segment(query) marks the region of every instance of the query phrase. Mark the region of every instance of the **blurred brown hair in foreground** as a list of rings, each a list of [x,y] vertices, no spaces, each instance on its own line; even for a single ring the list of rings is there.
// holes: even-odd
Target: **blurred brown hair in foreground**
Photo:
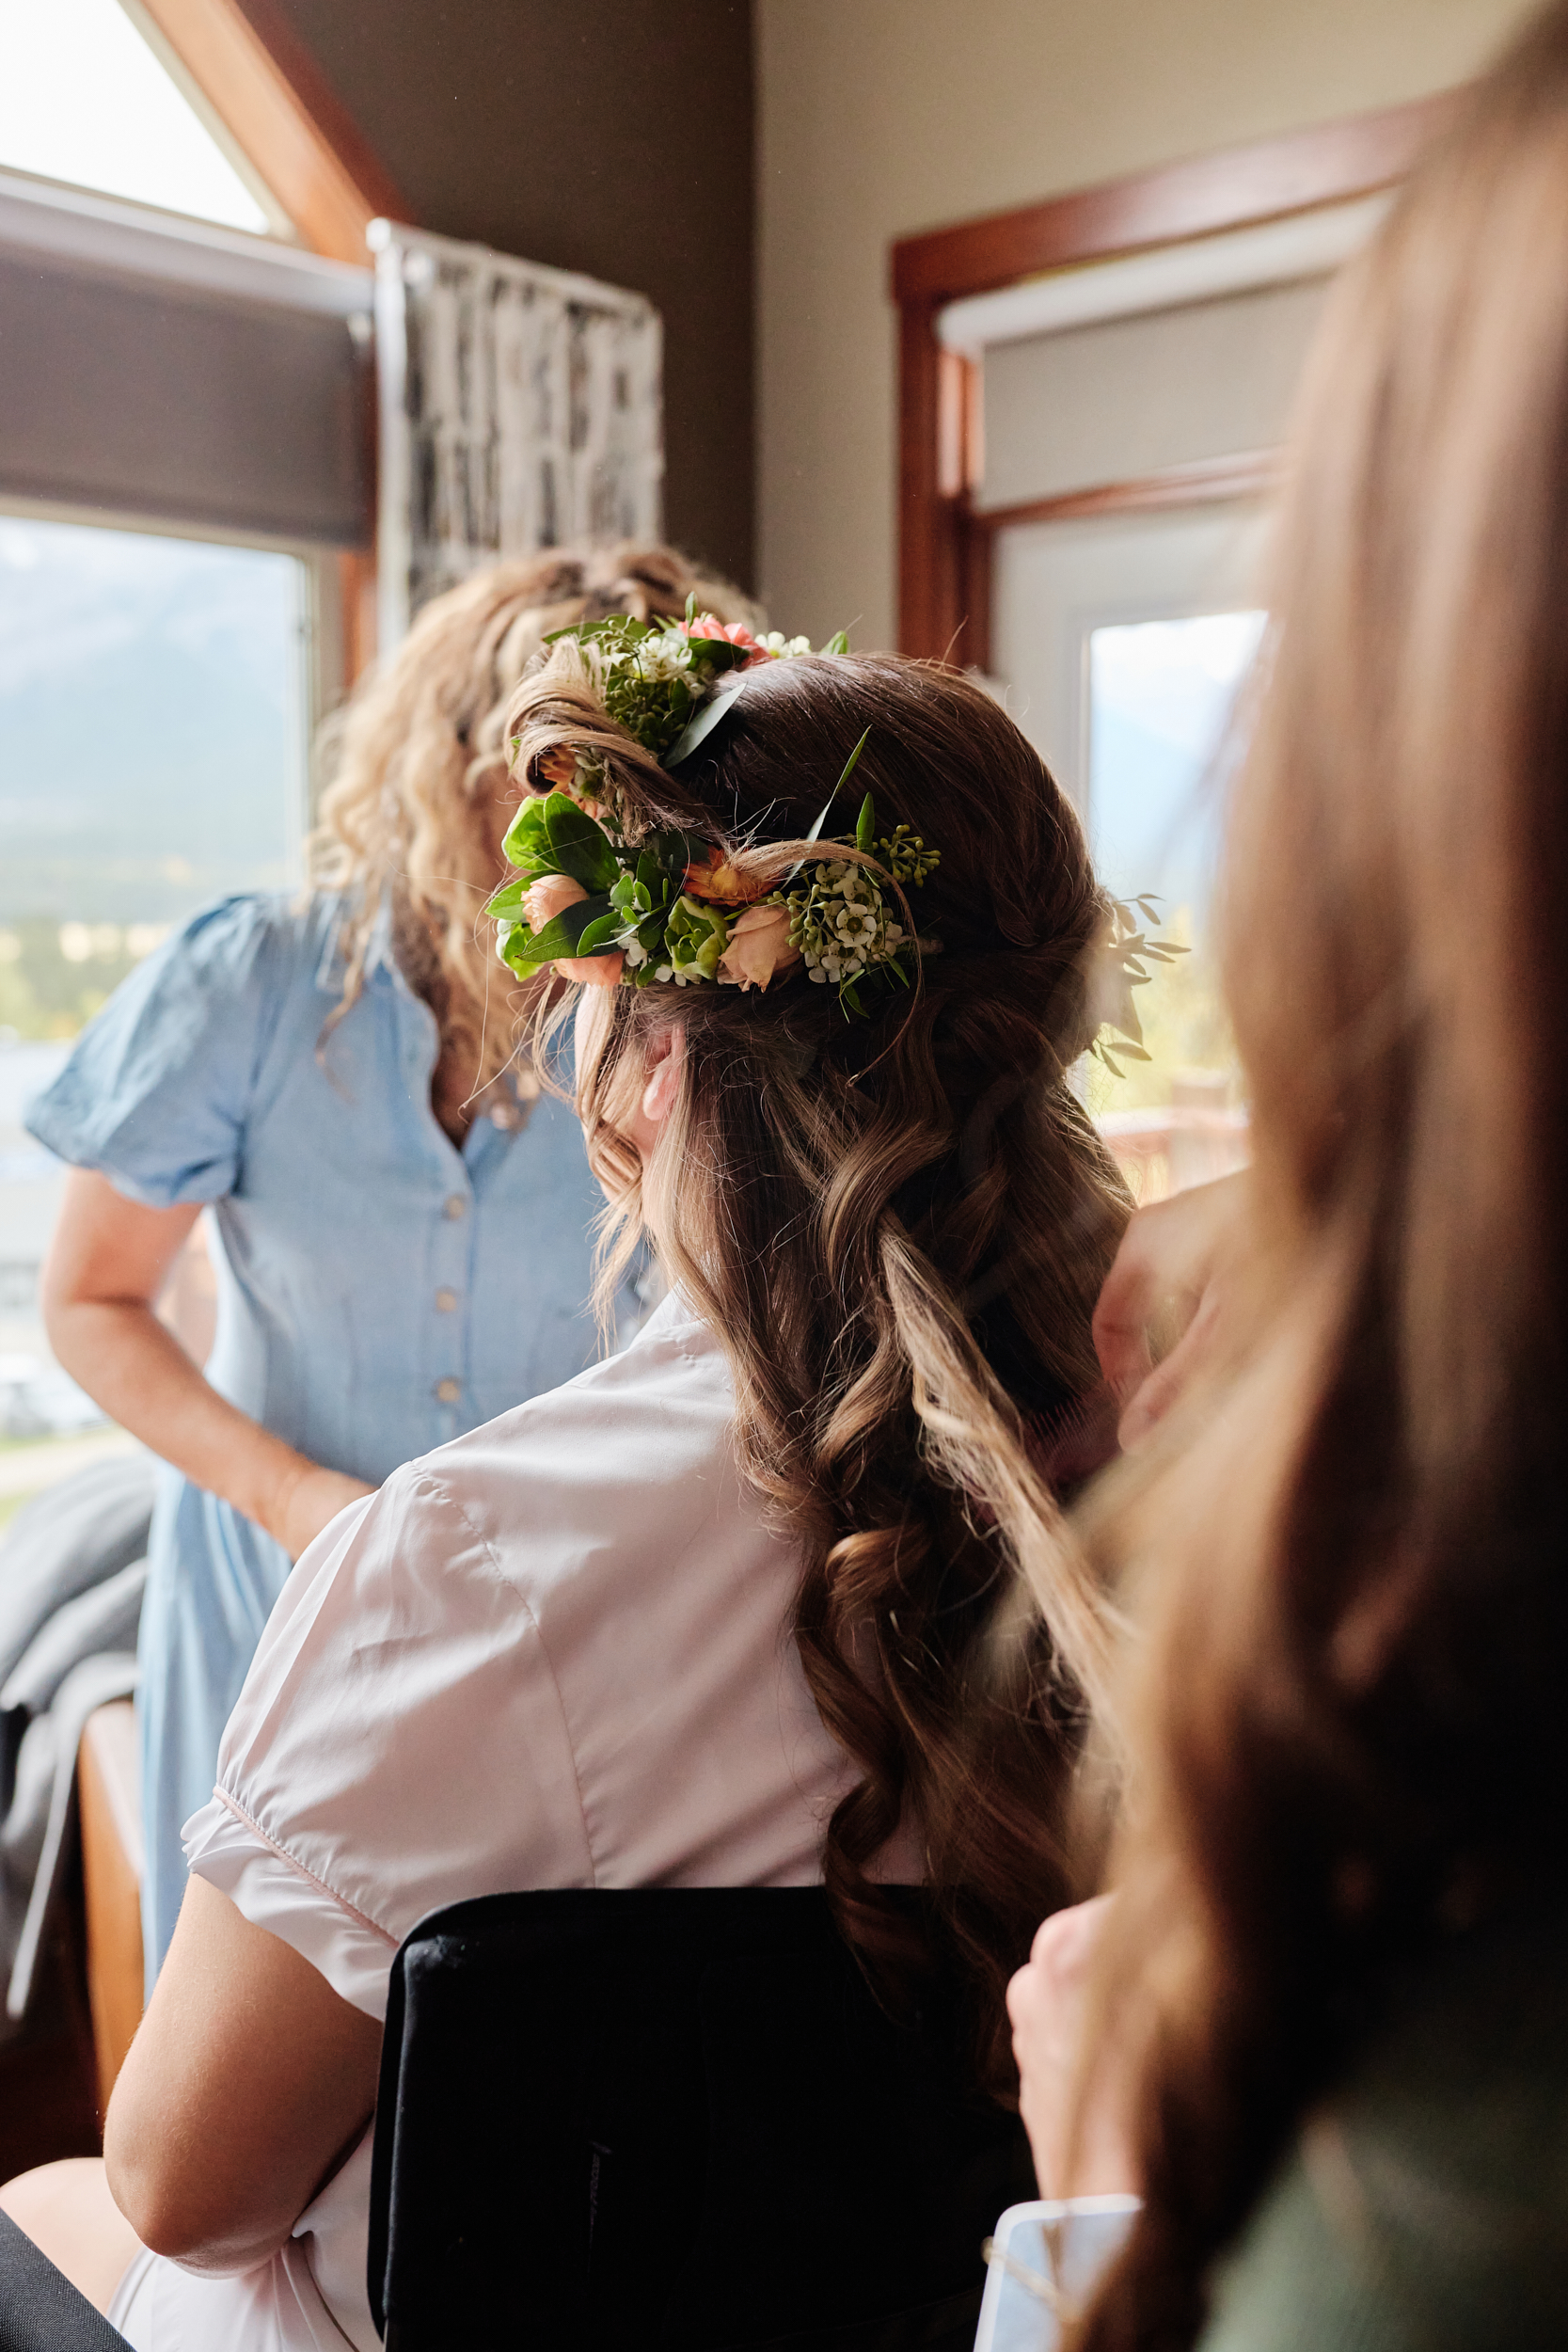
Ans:
[[[1562,1905],[1568,1803],[1564,1540],[1568,1074],[1559,928],[1568,908],[1568,6],[1542,13],[1475,90],[1338,290],[1305,387],[1276,558],[1272,636],[1228,843],[1227,991],[1253,1104],[1256,1229],[1252,1291],[1227,1361],[1110,1497],[1091,1538],[1123,1574],[1149,1629],[1127,1707],[1134,1755],[1105,1994],[1112,2026],[1145,2054],[1139,2127],[1147,2207],[1079,2342],[1100,2347],[1190,2344],[1203,2326],[1210,2262],[1236,2235],[1313,2105],[1344,2076],[1396,1976],[1422,1970],[1464,1928]]]

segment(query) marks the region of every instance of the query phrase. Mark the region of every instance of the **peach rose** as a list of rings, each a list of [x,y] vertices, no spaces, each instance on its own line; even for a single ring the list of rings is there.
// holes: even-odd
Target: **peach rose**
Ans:
[[[754,878],[744,875],[714,850],[705,862],[688,866],[683,885],[687,893],[700,899],[728,903],[750,901],[760,898],[771,885]]]
[[[586,898],[589,894],[583,886],[568,875],[551,873],[539,877],[523,895],[521,909],[532,933],[536,935],[546,928],[547,923],[566,908]]]
[[[619,982],[624,965],[624,953],[617,953],[558,961],[553,967],[556,973],[568,979],[587,986],[610,986]]]
[[[549,874],[539,877],[523,895],[522,912],[532,934],[538,935],[553,918],[568,907],[583,901],[589,895],[584,887],[568,875]],[[618,954],[556,960],[553,970],[566,979],[592,986],[612,986],[621,977],[625,956]]]
[[[789,911],[784,906],[752,906],[748,909],[730,926],[727,946],[718,966],[717,978],[721,982],[765,990],[774,974],[800,961],[800,950],[788,943]]]

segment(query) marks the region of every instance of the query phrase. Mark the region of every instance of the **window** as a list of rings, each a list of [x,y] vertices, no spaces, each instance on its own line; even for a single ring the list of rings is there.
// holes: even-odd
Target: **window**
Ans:
[[[0,165],[258,233],[285,227],[275,204],[264,203],[259,181],[238,168],[117,0],[0,0]]]
[[[290,553],[0,515],[0,1437],[27,1438],[78,1427],[97,1416],[49,1361],[36,1303],[37,1279],[64,1171],[24,1131],[24,1104],[62,1066],[72,1037],[171,926],[223,892],[286,887],[299,877],[304,823],[309,567]]]
[[[1234,753],[1231,720],[1237,691],[1256,653],[1265,615],[1245,610],[1103,626],[1088,633],[1088,823],[1097,867],[1117,896],[1148,893],[1160,899],[1160,929],[1188,950],[1136,993],[1148,1061],[1122,1058],[1123,1078],[1103,1089],[1102,1122],[1139,1177],[1144,1197],[1224,1172],[1243,1155],[1244,1120],[1211,930],[1211,905],[1221,838],[1227,762]]]

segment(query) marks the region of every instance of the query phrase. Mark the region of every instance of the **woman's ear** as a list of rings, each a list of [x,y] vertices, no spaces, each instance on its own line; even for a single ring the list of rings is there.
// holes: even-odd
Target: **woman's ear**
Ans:
[[[678,1023],[649,1042],[649,1073],[641,1100],[641,1118],[656,1130],[663,1123],[678,1096],[684,1069],[685,1048],[684,1024]]]

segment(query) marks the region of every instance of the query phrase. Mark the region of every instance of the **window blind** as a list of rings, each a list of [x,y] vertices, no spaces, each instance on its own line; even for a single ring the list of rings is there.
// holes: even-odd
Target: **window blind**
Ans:
[[[1282,439],[1291,401],[1329,281],[1322,277],[1132,316],[1111,318],[998,345],[986,352],[984,369],[985,472],[976,505],[990,510],[1144,477],[1179,464],[1271,448]]]
[[[371,275],[280,246],[8,174],[0,174],[0,495],[252,535],[343,548],[369,545],[373,528]]]

